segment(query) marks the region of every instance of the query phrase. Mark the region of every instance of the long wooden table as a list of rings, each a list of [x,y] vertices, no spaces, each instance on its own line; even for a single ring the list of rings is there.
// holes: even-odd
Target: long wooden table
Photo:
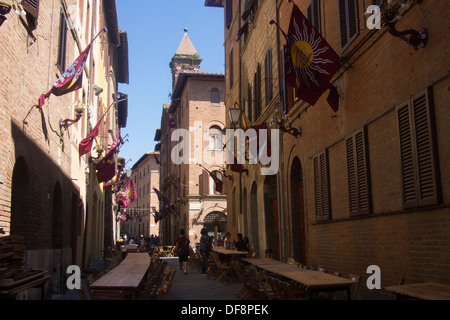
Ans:
[[[150,256],[146,253],[128,253],[127,257],[117,266],[90,285],[90,289],[105,290],[129,291],[133,296],[135,296],[141,284],[145,277],[150,264]]]
[[[211,250],[214,252],[225,255],[232,255],[245,256],[249,253],[246,251],[239,251],[235,249],[226,249],[223,247],[215,247]]]
[[[397,299],[401,299],[405,297],[410,297],[423,300],[450,300],[450,286],[442,284],[429,282],[427,283],[421,283],[398,285],[385,287],[384,289],[388,291],[392,292],[396,294]]]
[[[340,291],[342,290],[347,291],[347,296],[350,300],[350,287],[355,284],[351,279],[349,279],[318,271],[302,269],[277,260],[266,258],[248,258],[242,260],[253,265],[258,268],[277,275],[290,279],[299,283],[307,289],[310,299],[313,292],[332,291]]]

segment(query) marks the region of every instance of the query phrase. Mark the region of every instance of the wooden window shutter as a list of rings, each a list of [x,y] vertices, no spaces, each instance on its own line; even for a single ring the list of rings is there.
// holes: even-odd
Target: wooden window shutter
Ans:
[[[38,24],[39,6],[39,0],[22,0],[22,5],[24,9],[27,13],[26,19],[27,21],[29,30],[35,30]]]
[[[431,92],[428,90],[410,98],[410,101],[397,108],[400,143],[402,175],[403,193],[403,204],[405,208],[409,208],[421,206],[437,204],[441,201],[440,192],[439,170],[433,122],[434,118],[431,100]]]
[[[25,11],[29,13],[31,15],[36,19],[38,18],[39,10],[39,0],[22,0],[22,5]]]
[[[201,182],[202,180],[201,187],[202,187],[201,190],[203,195],[209,195],[209,181],[210,177],[208,172],[204,170],[203,169],[201,176]]]
[[[62,73],[66,71],[65,69],[66,65],[66,57],[67,35],[67,22],[63,10],[61,10],[60,19],[59,40],[58,53],[58,57],[57,66],[58,68]]]
[[[339,12],[340,22],[341,44],[341,48],[344,49],[356,38],[359,33],[359,28],[358,5],[357,0],[339,0]]]
[[[253,111],[252,94],[252,89],[251,84],[248,84],[248,111],[247,116],[251,121],[253,118]]]
[[[265,104],[268,105],[271,101],[273,97],[273,89],[272,76],[273,78],[272,71],[272,50],[268,49],[266,53],[265,66]]]
[[[261,81],[261,64],[258,63],[257,67],[257,71],[255,75],[255,102],[255,122],[261,116],[262,112],[262,108]]]
[[[231,23],[233,18],[232,13],[233,15],[232,0],[227,0],[226,3],[226,9],[225,7],[226,13],[226,26],[228,30],[231,25]]]
[[[350,137],[346,139],[347,165],[348,171],[349,201],[350,215],[356,215],[367,214],[371,213],[371,194],[368,156],[367,137],[367,133],[366,128],[362,128]]]
[[[314,190],[316,218],[318,221],[327,220],[331,219],[331,204],[329,190],[329,177],[328,158],[328,154],[327,149],[318,155],[313,159],[314,183]]]
[[[229,83],[230,89],[232,88],[234,81],[234,70],[233,53],[233,49],[230,50],[229,59]]]
[[[321,32],[321,28],[320,11],[320,1],[318,0],[312,0],[307,10],[307,17],[308,19],[314,27],[319,33]]]

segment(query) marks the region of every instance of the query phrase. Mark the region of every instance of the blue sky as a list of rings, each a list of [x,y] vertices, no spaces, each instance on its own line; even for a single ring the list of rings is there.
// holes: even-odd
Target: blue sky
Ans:
[[[131,161],[126,165],[129,169],[146,152],[153,150],[156,143],[154,139],[156,129],[160,127],[162,105],[171,101],[169,97],[172,85],[169,64],[179,45],[184,35],[184,27],[188,28],[188,35],[202,60],[200,71],[209,72],[224,73],[224,8],[204,7],[205,0],[172,0],[168,1],[146,0],[116,0],[119,28],[127,32],[129,51],[129,73],[130,81],[129,85],[119,83],[119,91],[128,94],[128,116],[126,128],[122,129],[122,137],[128,134],[128,141],[121,149],[119,156]]]

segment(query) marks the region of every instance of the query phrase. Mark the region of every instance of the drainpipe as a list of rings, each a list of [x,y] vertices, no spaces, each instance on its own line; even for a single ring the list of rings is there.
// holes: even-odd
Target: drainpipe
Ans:
[[[277,180],[278,185],[277,189],[278,193],[279,225],[280,243],[280,260],[287,260],[286,251],[287,234],[288,229],[285,227],[289,221],[287,218],[287,213],[286,202],[284,198],[285,194],[285,185],[286,187],[284,172],[284,155],[283,134],[279,134],[279,168]],[[280,106],[283,110],[277,110],[276,115],[285,109],[284,91],[283,67],[282,63],[280,45],[280,33],[278,29],[276,33],[277,37],[277,52],[279,80],[279,92]],[[274,0],[276,4],[276,21],[279,25],[279,13],[278,0]]]

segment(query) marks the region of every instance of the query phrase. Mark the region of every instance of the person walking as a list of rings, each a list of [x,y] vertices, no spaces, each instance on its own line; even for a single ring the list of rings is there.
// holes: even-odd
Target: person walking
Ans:
[[[187,266],[189,255],[189,245],[190,241],[189,240],[185,235],[185,231],[184,229],[180,229],[180,235],[176,240],[176,246],[175,251],[177,254],[179,258],[179,265],[180,271],[184,272],[184,274],[187,274]]]
[[[207,275],[207,271],[206,273],[208,262],[209,252],[211,251],[212,247],[211,241],[209,235],[208,237],[208,232],[206,228],[203,228],[201,231],[202,237],[201,235],[200,244],[200,253],[202,257],[202,269],[201,271],[202,275]]]

